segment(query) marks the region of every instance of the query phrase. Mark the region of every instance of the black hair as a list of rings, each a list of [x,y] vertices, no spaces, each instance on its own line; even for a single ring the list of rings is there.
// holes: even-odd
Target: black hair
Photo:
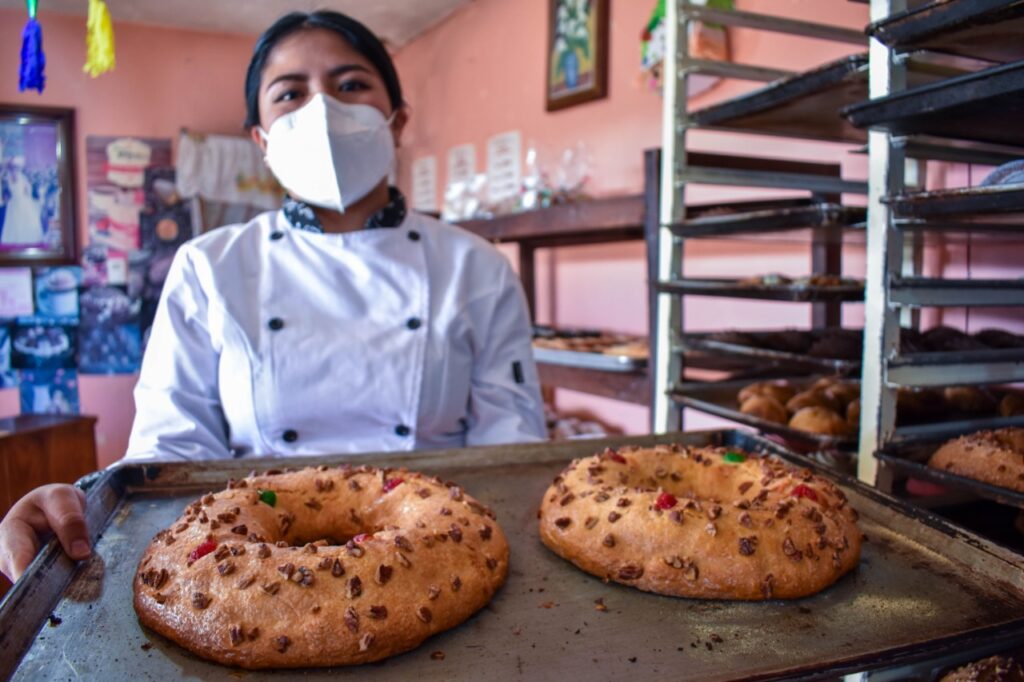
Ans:
[[[336,33],[373,64],[383,79],[393,108],[398,109],[403,102],[400,82],[393,62],[384,45],[365,25],[346,15],[334,11],[320,10],[311,13],[295,12],[283,16],[262,34],[257,42],[248,68],[245,85],[245,94],[247,106],[246,130],[260,125],[259,104],[259,91],[263,73],[269,55],[281,40],[299,31],[311,29],[324,29]]]

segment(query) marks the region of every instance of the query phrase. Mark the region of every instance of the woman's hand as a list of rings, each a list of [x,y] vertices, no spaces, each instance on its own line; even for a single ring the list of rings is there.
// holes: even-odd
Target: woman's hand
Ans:
[[[0,571],[13,581],[17,580],[38,553],[42,537],[52,532],[56,534],[66,553],[73,559],[80,560],[88,557],[91,553],[85,519],[85,494],[80,490],[68,484],[52,484],[37,488],[26,495],[15,504],[0,523]]]

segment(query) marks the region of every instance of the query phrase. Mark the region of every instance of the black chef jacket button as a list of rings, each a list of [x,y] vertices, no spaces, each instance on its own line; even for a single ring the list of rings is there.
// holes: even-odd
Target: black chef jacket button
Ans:
[[[395,434],[401,437],[408,437],[411,433],[411,428],[403,424],[401,424],[395,427]]]
[[[298,438],[298,434],[295,430],[289,429],[284,432],[282,436],[283,440],[288,443],[294,443]]]
[[[422,321],[418,317],[413,317],[408,320],[406,324],[407,328],[411,330],[415,330],[419,329],[422,325]]]
[[[410,230],[408,234],[409,240],[414,241],[419,241],[421,237],[419,232],[414,230]]]
[[[285,324],[283,320],[279,318],[272,318],[269,322],[268,326],[272,331],[277,331],[282,330]]]
[[[270,239],[274,241],[280,240],[284,237],[284,233],[280,231],[275,231],[270,234]]]

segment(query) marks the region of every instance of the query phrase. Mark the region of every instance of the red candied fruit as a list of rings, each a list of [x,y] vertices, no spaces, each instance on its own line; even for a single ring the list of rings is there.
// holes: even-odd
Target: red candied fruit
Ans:
[[[389,479],[386,479],[383,484],[383,489],[384,493],[388,493],[403,483],[404,483],[404,479],[400,478],[393,478]]]
[[[658,497],[655,504],[657,508],[664,510],[670,509],[676,506],[678,498],[666,492],[662,492]]]
[[[372,534],[363,533],[357,535],[353,537],[353,541],[358,544],[360,544],[372,538]]]
[[[815,490],[804,484],[799,484],[792,491],[791,495],[799,498],[804,496],[814,502],[818,502],[818,496]]]
[[[605,453],[607,458],[621,464],[626,464],[627,460],[621,455],[614,451],[610,450]]]
[[[189,562],[191,563],[214,551],[218,546],[216,541],[208,540],[196,547],[189,555]]]

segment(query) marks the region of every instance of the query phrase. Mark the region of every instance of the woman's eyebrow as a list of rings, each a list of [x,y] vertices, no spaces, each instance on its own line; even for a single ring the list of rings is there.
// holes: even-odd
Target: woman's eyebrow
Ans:
[[[333,68],[329,72],[329,77],[334,78],[353,71],[367,73],[371,73],[370,69],[358,64],[344,64]],[[276,84],[285,81],[295,81],[304,82],[310,77],[304,73],[289,73],[280,75],[267,84],[265,90],[268,90]]]

